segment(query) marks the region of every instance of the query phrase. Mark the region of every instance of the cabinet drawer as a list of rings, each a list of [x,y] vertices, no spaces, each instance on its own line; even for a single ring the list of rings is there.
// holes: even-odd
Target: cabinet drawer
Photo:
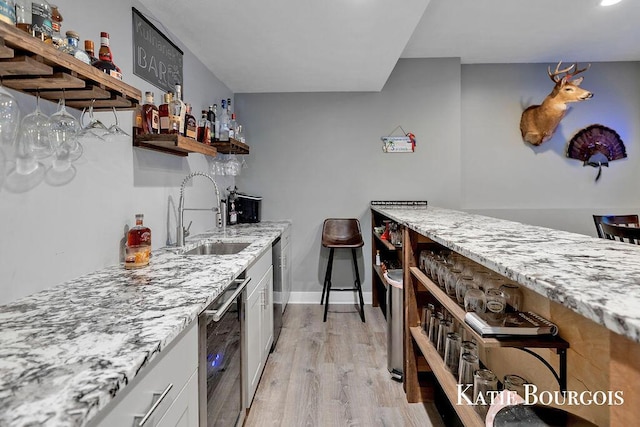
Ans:
[[[260,281],[267,271],[272,264],[272,254],[271,247],[269,247],[247,270],[246,276],[251,278],[251,281],[247,284],[246,293],[247,297],[251,295],[257,287]]]
[[[150,365],[145,367],[121,393],[102,410],[90,425],[105,427],[133,425],[135,418],[144,416],[154,404],[160,394],[168,389],[165,396],[160,403],[145,426],[153,426],[157,424],[173,403],[198,366],[198,330],[196,326],[197,322],[193,322],[170,346],[162,351]]]

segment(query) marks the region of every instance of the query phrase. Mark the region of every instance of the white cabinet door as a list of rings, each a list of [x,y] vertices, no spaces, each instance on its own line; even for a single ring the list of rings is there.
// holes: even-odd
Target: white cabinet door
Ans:
[[[273,301],[273,267],[271,267],[263,278],[261,285],[263,296],[262,313],[262,332],[261,336],[262,348],[262,357],[265,362],[269,355],[274,336]]]
[[[191,377],[185,386],[176,398],[171,406],[156,427],[198,427],[199,420],[198,405],[198,371],[196,370]]]
[[[248,297],[246,305],[245,313],[244,336],[245,340],[244,365],[244,403],[246,408],[250,407],[252,399],[258,384],[262,370],[262,363],[263,355],[261,338],[262,332],[262,321],[263,317],[262,312],[263,286],[259,283],[252,294]]]

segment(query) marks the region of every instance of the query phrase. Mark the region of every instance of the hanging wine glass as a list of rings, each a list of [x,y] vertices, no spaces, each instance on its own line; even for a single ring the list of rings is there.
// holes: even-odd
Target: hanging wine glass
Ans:
[[[15,148],[15,166],[7,175],[4,186],[8,190],[15,193],[23,193],[37,186],[43,180],[45,173],[45,166],[37,160],[32,144],[30,142],[31,138],[23,128],[19,133]]]
[[[115,107],[111,107],[115,118],[115,123],[111,125],[108,129],[108,131],[110,135],[119,136],[131,136],[121,128],[119,127],[118,116]]]
[[[54,152],[49,135],[50,122],[48,117],[40,110],[39,103],[40,99],[39,92],[36,96],[36,106],[35,111],[23,118],[20,125],[21,132],[21,136],[24,140],[24,143],[29,147],[28,149],[35,158],[39,159],[43,159],[51,156]]]
[[[51,167],[47,170],[45,179],[50,185],[57,186],[63,185],[71,181],[76,176],[76,169],[71,163],[76,160],[82,155],[83,151],[82,145],[78,142],[78,135],[80,128],[78,120],[66,110],[64,96],[59,103],[59,110],[50,117],[50,126],[49,135],[54,148],[54,158]]]
[[[20,112],[18,104],[15,98],[3,88],[0,80],[0,150],[4,150],[4,157],[6,162],[12,161],[15,156],[15,142],[20,121]]]
[[[101,121],[94,117],[93,112],[93,106],[96,99],[92,99],[90,105],[88,109],[89,119],[89,123],[83,126],[79,134],[79,137],[83,137],[87,136],[96,137],[101,140],[104,140],[103,136],[107,134],[109,131],[108,129]],[[86,107],[82,112],[81,119],[81,123],[83,123]]]

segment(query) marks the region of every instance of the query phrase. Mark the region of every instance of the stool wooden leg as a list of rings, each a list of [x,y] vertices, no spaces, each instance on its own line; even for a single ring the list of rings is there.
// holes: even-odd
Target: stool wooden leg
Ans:
[[[362,292],[360,279],[357,261],[356,250],[352,247],[352,254],[356,277],[355,286],[357,290],[359,298],[360,304],[360,315],[362,322],[365,322],[364,308],[364,304]]]
[[[326,272],[321,304],[324,300],[325,307],[324,311],[323,322],[326,322],[328,310],[329,298],[331,287],[332,265],[333,264],[334,248],[331,248],[330,251],[329,259]],[[325,289],[326,291],[326,301],[325,298]]]

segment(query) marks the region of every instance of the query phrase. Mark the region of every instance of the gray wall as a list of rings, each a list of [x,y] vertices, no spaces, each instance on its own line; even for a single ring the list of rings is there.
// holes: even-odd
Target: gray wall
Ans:
[[[522,142],[519,130],[520,115],[524,107],[542,101],[553,87],[546,73],[547,64],[460,65],[456,59],[406,59],[399,62],[381,93],[302,94],[236,94],[239,117],[246,122],[251,151],[248,173],[238,179],[239,186],[246,191],[264,196],[264,217],[268,219],[291,218],[293,222],[294,284],[294,300],[319,302],[327,253],[319,244],[323,218],[335,216],[353,216],[361,219],[365,233],[364,263],[365,289],[370,292],[369,201],[379,199],[427,199],[431,204],[596,236],[591,216],[595,213],[637,213],[640,209],[635,183],[640,180],[639,156],[636,149],[640,128],[640,63],[594,63],[581,85],[595,93],[594,99],[573,105],[552,140],[536,148]],[[597,170],[564,156],[565,144],[575,132],[593,123],[599,123],[615,129],[625,142],[629,159],[613,161],[598,183],[594,182]],[[382,154],[379,136],[387,134],[398,124],[416,135],[418,144],[415,154]],[[343,258],[337,277],[348,284],[352,277],[347,258]]]
[[[178,204],[179,187],[184,177],[191,171],[208,171],[211,162],[202,155],[191,155],[187,158],[166,155],[132,147],[130,138],[111,142],[83,141],[86,155],[77,164],[77,177],[66,186],[52,187],[45,183],[26,193],[14,194],[0,190],[0,303],[4,303],[98,269],[119,263],[119,247],[125,228],[133,225],[135,213],[145,213],[145,222],[152,230],[153,248],[164,246],[169,234],[175,239],[175,214],[172,207]],[[57,4],[64,18],[63,31],[71,29],[80,32],[81,40],[92,38],[98,47],[100,31],[110,32],[114,60],[123,70],[125,82],[144,91],[154,90],[156,102],[160,99],[161,91],[132,74],[132,52],[131,5],[144,12],[144,7],[136,1],[120,0],[107,2],[59,0]],[[191,102],[197,111],[216,100],[232,96],[231,91],[203,66],[192,53],[174,39],[184,52],[185,101]],[[187,202],[210,206],[214,199],[210,184],[204,178],[198,178],[187,190]],[[195,232],[214,227],[213,214],[195,219],[191,231]],[[34,110],[35,104],[33,97],[16,94],[24,116]],[[118,114],[121,128],[132,129],[132,112],[124,111]],[[99,118],[109,125],[114,121],[113,113],[99,113]],[[48,114],[55,112],[56,105],[43,100],[43,111]],[[218,181],[223,188],[232,183],[229,178]]]
[[[323,220],[329,217],[355,217],[360,219],[365,236],[364,261],[360,258],[360,269],[366,273],[365,290],[370,291],[369,201],[379,199],[424,199],[441,206],[459,208],[460,194],[460,65],[458,59],[400,60],[382,91],[378,93],[342,93],[236,94],[236,110],[240,119],[247,124],[247,136],[251,149],[246,174],[236,179],[241,190],[263,196],[263,219],[293,219],[293,273],[295,290],[306,294],[292,295],[294,299],[319,302],[327,251],[321,249],[320,239]],[[417,136],[416,153],[382,153],[380,137],[388,135],[399,125]],[[352,274],[349,259],[342,256],[335,266],[336,286],[352,283]]]

